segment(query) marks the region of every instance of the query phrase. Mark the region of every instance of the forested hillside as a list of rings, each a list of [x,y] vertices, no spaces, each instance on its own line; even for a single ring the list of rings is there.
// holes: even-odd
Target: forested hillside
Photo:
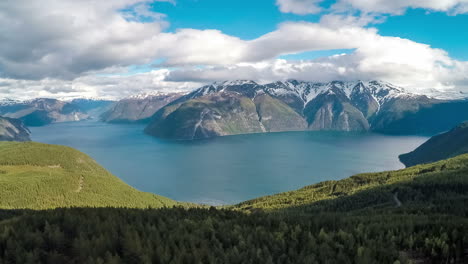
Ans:
[[[345,180],[316,184],[300,190],[252,200],[230,208],[165,208],[161,209],[77,208],[38,211],[20,210],[0,210],[0,263],[394,263],[466,263],[468,259],[468,206],[468,154],[437,163],[413,167],[398,171],[357,175]]]
[[[345,212],[372,208],[374,209],[398,207],[411,208],[429,208],[438,213],[452,213],[467,217],[468,208],[464,206],[468,200],[468,155],[462,155],[457,157],[435,163],[417,166],[401,170],[385,172],[360,174],[338,181],[329,181],[305,187],[298,190],[260,198],[238,204],[236,208],[244,210],[253,210],[257,209],[268,210],[287,210],[301,213],[308,212]]]

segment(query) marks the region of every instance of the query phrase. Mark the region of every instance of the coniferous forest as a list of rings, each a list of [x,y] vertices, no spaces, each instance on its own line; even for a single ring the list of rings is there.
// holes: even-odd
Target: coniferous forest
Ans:
[[[118,208],[112,186],[107,187],[108,194],[99,191],[101,203],[110,203],[109,207],[99,207],[64,204],[63,208],[56,208],[63,194],[51,190],[40,208],[19,208],[0,211],[0,263],[365,263],[468,263],[468,158],[468,154],[431,164],[417,166],[397,171],[362,174],[338,181],[325,182],[305,187],[300,190],[259,198],[236,205],[224,207],[207,207],[182,203],[164,206],[157,204],[132,209],[125,206]],[[45,151],[56,146],[25,144],[19,153],[16,147],[11,152],[6,144],[2,152],[11,159],[2,167],[3,190],[8,191],[9,186],[17,188],[17,182],[10,177],[32,177],[25,167],[31,166],[37,170],[57,170],[56,166],[51,168],[38,156],[33,154],[40,148]],[[61,169],[59,179],[70,182],[82,183],[66,177],[72,172],[79,173],[80,168],[87,164],[85,155],[69,150],[71,154],[53,160]],[[12,204],[31,196],[26,193],[17,196],[4,194],[4,204]],[[84,174],[86,188],[99,190],[93,183],[93,174]],[[136,196],[131,187],[118,184],[115,188]],[[85,198],[90,198],[86,192],[78,192]],[[19,155],[23,158],[13,159],[12,155]],[[101,167],[95,167],[91,172],[98,171]],[[31,186],[31,180],[23,183]],[[97,165],[90,159],[89,164]],[[107,174],[111,181],[114,176]],[[72,187],[70,192],[77,193]],[[50,172],[43,177],[50,177]]]
[[[2,212],[2,221],[0,225],[0,263],[467,263],[468,221],[466,217],[424,214],[402,210],[369,210],[356,213],[327,213],[316,215],[256,213],[248,214],[231,210],[174,208],[168,209],[121,209],[109,208],[89,209],[60,209],[33,212],[11,211]]]

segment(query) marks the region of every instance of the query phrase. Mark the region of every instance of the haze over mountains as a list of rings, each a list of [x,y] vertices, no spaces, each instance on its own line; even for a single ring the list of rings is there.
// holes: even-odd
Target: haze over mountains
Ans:
[[[124,99],[121,100],[116,103],[101,116],[101,120],[105,122],[112,123],[141,122],[148,122],[155,112],[166,105],[177,99],[183,95],[183,93],[158,93],[160,94],[148,95],[139,95]]]

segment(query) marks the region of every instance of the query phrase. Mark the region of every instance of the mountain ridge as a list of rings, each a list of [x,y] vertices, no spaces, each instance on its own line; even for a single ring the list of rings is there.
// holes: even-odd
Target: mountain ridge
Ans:
[[[117,102],[100,116],[101,121],[109,123],[123,123],[146,122],[161,108],[184,95],[186,93],[164,93],[156,92],[158,93],[141,94],[122,99]]]
[[[408,167],[420,164],[428,163],[450,158],[462,154],[468,153],[468,122],[464,122],[449,131],[435,136],[431,138],[413,151],[399,156],[400,161]]]
[[[449,101],[436,99],[421,94],[411,93],[402,88],[383,81],[360,81],[350,82],[334,81],[326,83],[305,82],[296,80],[282,81],[266,84],[260,84],[250,80],[216,82],[202,87],[173,101],[156,112],[145,130],[148,134],[158,137],[185,140],[248,133],[256,133],[307,130],[352,131],[364,132],[371,131],[394,134],[431,133],[443,131],[463,120],[468,119],[468,101]],[[421,120],[428,119],[436,109],[443,109],[438,111],[452,115],[452,120],[448,121],[441,117],[435,122],[436,126],[414,122],[415,117]],[[266,97],[269,109],[276,109],[275,113],[264,117],[259,114],[259,106],[256,96]],[[277,124],[274,129],[268,130],[262,121],[268,119]],[[237,113],[241,113],[250,120],[246,124],[246,119],[241,118]],[[285,121],[290,117],[297,122]],[[238,126],[245,127],[240,129],[230,129]],[[298,115],[292,115],[290,110],[294,111]],[[250,100],[252,104],[245,101]]]

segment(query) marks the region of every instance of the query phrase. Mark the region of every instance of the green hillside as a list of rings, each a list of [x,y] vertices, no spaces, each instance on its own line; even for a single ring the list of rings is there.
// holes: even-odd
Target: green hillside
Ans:
[[[34,209],[43,209],[61,207],[101,207],[105,206],[122,207],[132,207],[137,208],[170,206],[178,204],[167,198],[139,191],[129,186],[103,168],[87,155],[68,147],[29,142],[25,143],[11,142],[0,142],[0,208],[7,209],[29,208]]]
[[[311,263],[315,264],[330,263],[370,263],[410,264],[423,263],[468,263],[468,193],[468,155],[436,163],[392,172],[356,175],[346,180],[316,184],[297,191],[266,197],[243,203],[233,208],[171,208],[159,209],[77,208],[33,211],[11,210],[0,210],[0,263],[238,263]]]
[[[235,208],[245,210],[261,209],[266,210],[285,210],[301,212],[313,212],[334,211],[339,212],[375,208],[391,208],[399,206],[419,208],[431,208],[435,212],[442,213],[446,211],[467,216],[468,209],[465,205],[468,201],[468,155],[463,155],[450,159],[431,164],[421,165],[397,171],[359,174],[339,181],[328,181],[305,187],[298,190],[259,198],[239,204]]]
[[[33,143],[0,143],[0,204],[2,208],[31,208],[40,209],[64,206],[87,208],[58,208],[50,210],[0,210],[0,263],[292,263],[370,263],[410,264],[423,263],[468,263],[468,195],[468,155],[459,156],[445,161],[389,172],[361,174],[339,181],[330,181],[309,186],[299,190],[256,199],[226,208],[172,208],[142,209],[147,206],[158,207],[177,204],[165,198],[139,192],[126,185],[103,169],[87,156],[70,148]],[[137,207],[141,208],[116,208],[112,207]]]
[[[401,162],[408,166],[413,166],[418,164],[429,163],[453,157],[463,154],[468,153],[468,122],[465,122],[446,132],[435,136],[430,139],[412,152],[405,154],[399,156]]]

